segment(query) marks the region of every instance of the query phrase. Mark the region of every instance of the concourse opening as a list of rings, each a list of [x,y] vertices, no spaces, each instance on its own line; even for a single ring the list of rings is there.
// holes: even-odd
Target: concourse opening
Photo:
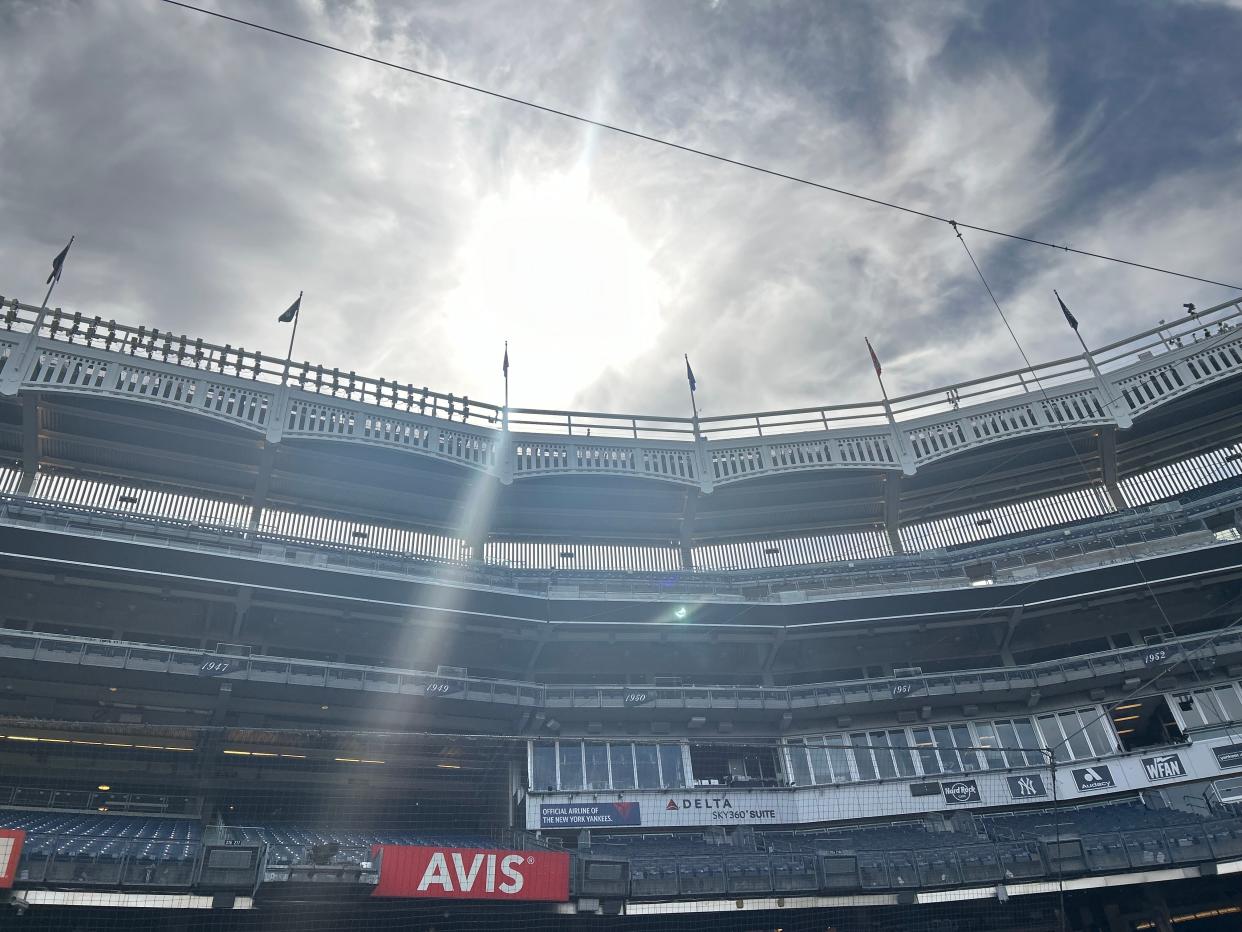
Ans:
[[[1132,699],[1113,708],[1111,718],[1121,747],[1127,751],[1170,745],[1184,741],[1184,735],[1176,720],[1165,696],[1157,695]]]

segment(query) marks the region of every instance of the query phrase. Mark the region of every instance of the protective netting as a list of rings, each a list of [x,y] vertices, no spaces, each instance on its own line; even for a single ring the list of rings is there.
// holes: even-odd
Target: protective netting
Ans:
[[[803,741],[715,736],[696,739],[546,738],[43,722],[0,722],[0,853],[7,843],[12,890],[0,890],[0,927],[7,929],[472,929],[933,930],[1061,930],[1167,928],[1178,915],[1193,928],[1234,928],[1236,896],[1226,877],[1202,876],[1198,866],[1242,855],[1242,824],[1227,806],[1198,814],[1134,794],[1067,806],[1057,795],[1069,775],[1042,749],[972,747],[933,750],[882,743],[809,751]],[[897,777],[824,783],[815,776],[870,766]],[[554,747],[556,786],[546,787],[547,747]]]

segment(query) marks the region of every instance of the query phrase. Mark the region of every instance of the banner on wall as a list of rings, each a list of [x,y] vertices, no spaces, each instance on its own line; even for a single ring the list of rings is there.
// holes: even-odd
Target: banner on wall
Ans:
[[[563,902],[569,899],[569,855],[561,852],[491,850],[421,846],[376,845],[375,852],[381,854],[380,877],[372,896],[379,897]]]
[[[1111,788],[1117,786],[1109,766],[1098,764],[1090,767],[1072,769],[1072,775],[1078,790],[1085,792]]]
[[[946,802],[952,804],[976,803],[981,801],[980,793],[977,781],[971,780],[959,780],[941,783],[941,789]]]
[[[798,802],[794,793],[765,790],[720,789],[711,791],[682,790],[663,793],[654,792],[641,794],[641,800],[606,802],[599,801],[581,802],[581,795],[555,802],[548,798],[532,797],[527,810],[527,827],[531,829],[578,828],[620,826],[666,827],[720,825],[770,825],[799,822]]]
[[[1214,747],[1213,752],[1221,769],[1232,769],[1242,767],[1242,744],[1233,744]]]
[[[1148,780],[1153,782],[1161,780],[1173,779],[1187,776],[1186,770],[1179,754],[1175,753],[1168,753],[1142,758],[1141,762]]]
[[[616,826],[637,826],[642,824],[640,806],[638,802],[539,804],[540,827],[547,828],[597,827]]]
[[[1010,776],[1006,778],[1011,798],[1016,800],[1041,798],[1047,796],[1047,789],[1040,774],[1024,774],[1022,775]]]

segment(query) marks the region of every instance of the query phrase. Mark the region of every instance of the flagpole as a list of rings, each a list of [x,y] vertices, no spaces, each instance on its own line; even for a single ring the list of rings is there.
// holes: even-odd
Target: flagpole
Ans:
[[[297,328],[298,321],[300,317],[301,303],[303,292],[299,291],[298,308],[294,315],[293,326],[287,356],[287,360],[291,360]]]
[[[698,428],[699,415],[697,410],[697,406],[694,387],[688,381],[690,397],[692,405],[692,410],[695,434],[697,434]],[[691,372],[688,360],[688,354],[684,354],[684,358],[686,362],[687,372]]]
[[[908,454],[903,434],[897,424],[882,376],[881,367],[878,357],[870,343],[868,338],[864,338],[882,394],[882,405],[891,434],[894,446],[894,451],[903,471],[907,475],[913,475],[915,470],[913,460]]]
[[[505,344],[503,373],[504,377],[504,404],[502,412],[502,429],[508,431],[509,407],[509,374],[508,370],[509,366],[508,355],[508,342],[506,339]]]
[[[51,295],[60,278],[60,266],[54,270],[54,274],[50,277],[48,288],[36,318],[32,332],[36,340],[47,310]],[[66,256],[75,238],[76,234],[73,234],[62,255]]]
[[[64,260],[77,234],[72,236],[64,250],[53,261],[53,273],[49,278],[47,291],[35,318],[32,328],[21,348],[10,361],[3,377],[0,377],[0,395],[16,395],[35,349],[41,328],[45,319],[51,295],[60,277]]]
[[[1112,397],[1108,384],[1098,368],[1091,352],[1080,332],[1077,320],[1068,309],[1055,288],[1054,294],[1070,326],[1084,351],[1084,359],[1101,395],[1102,406],[1114,419],[1119,427],[1128,429],[1132,424],[1132,419],[1126,411],[1116,405],[1117,398]]]
[[[299,296],[297,300],[297,307],[293,319],[293,324],[289,346],[282,374],[282,385],[286,385],[290,371],[292,358],[292,353],[296,336],[297,326],[300,315],[303,292],[299,290]]]

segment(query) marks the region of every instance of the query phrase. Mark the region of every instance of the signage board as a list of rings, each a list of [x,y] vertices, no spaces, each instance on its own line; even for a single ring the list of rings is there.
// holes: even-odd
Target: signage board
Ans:
[[[677,797],[668,797],[663,807],[662,818],[646,820],[643,824],[770,824],[788,820],[771,794],[689,794]]]
[[[371,896],[380,897],[564,902],[569,898],[569,855],[561,852],[491,850],[421,846],[378,845],[373,849],[381,858],[379,881]]]
[[[978,784],[974,779],[968,780],[958,780],[941,783],[941,790],[947,803],[955,804],[978,803],[981,799]]]
[[[627,802],[539,804],[540,827],[547,828],[594,827],[607,826],[637,826],[642,824],[640,806],[638,802]]]
[[[653,692],[649,690],[637,689],[626,689],[623,694],[623,707],[628,708],[639,707],[647,705],[653,702],[655,697]]]
[[[1116,784],[1108,766],[1099,764],[1089,767],[1072,769],[1072,774],[1077,788],[1081,791],[1086,792],[1110,788],[1114,788]]]
[[[1221,769],[1231,769],[1242,767],[1242,744],[1233,744],[1214,747],[1213,752]]]
[[[1011,798],[1016,800],[1042,798],[1048,795],[1046,787],[1040,774],[1024,774],[1022,775],[1011,775],[1006,778]]]
[[[25,836],[25,832],[21,830],[0,829],[0,889],[11,888],[16,876]]]
[[[1178,753],[1166,753],[1143,758],[1141,762],[1148,780],[1153,782],[1187,776],[1186,769]]]

